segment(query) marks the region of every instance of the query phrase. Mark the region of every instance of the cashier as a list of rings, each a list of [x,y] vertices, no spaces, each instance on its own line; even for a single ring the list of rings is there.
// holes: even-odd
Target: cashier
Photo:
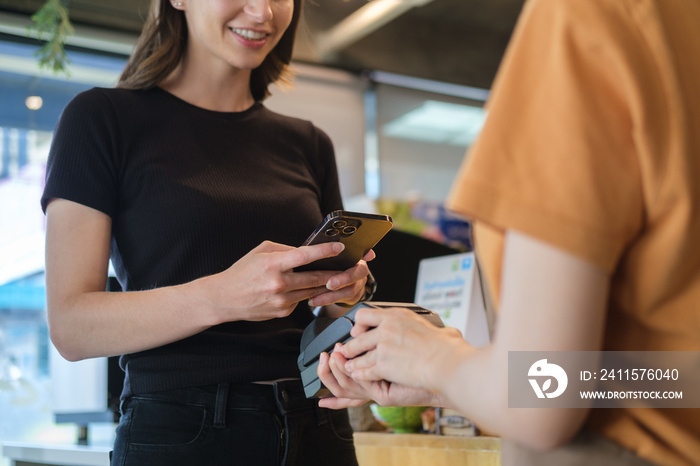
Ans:
[[[404,309],[358,311],[352,340],[321,360],[319,375],[336,396],[321,401],[327,407],[349,406],[370,398],[383,405],[422,404],[456,408],[485,430],[503,436],[503,464],[547,464],[683,465],[700,464],[700,415],[693,409],[507,409],[507,351],[700,351],[700,110],[700,33],[700,2],[679,0],[528,0],[525,5],[493,87],[485,127],[455,181],[447,206],[474,219],[477,253],[499,315],[494,339],[488,348],[472,349],[454,329],[437,329]]]

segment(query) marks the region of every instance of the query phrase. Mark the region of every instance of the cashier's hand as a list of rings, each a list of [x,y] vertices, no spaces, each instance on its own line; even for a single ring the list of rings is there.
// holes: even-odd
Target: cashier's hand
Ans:
[[[321,381],[331,392],[334,396],[319,399],[319,406],[332,409],[339,409],[360,406],[371,399],[378,404],[384,406],[442,406],[442,401],[438,395],[426,390],[416,389],[384,381],[354,381],[345,369],[347,359],[341,354],[342,346],[339,342],[330,356],[326,353],[321,354],[317,373]]]
[[[376,309],[364,308],[356,313],[354,326],[351,333],[354,338],[346,343],[340,350],[342,355],[347,359],[344,369],[356,381],[374,381],[385,380],[438,393],[443,389],[448,380],[464,360],[475,350],[467,344],[458,330],[453,328],[438,328],[416,313],[402,308]]]

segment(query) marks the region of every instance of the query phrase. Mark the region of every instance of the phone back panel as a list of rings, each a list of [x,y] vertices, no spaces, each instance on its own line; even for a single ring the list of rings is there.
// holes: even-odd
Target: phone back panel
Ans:
[[[389,216],[357,213],[341,211],[336,211],[325,218],[323,222],[306,241],[304,245],[321,244],[327,242],[337,241],[344,244],[345,248],[338,256],[320,260],[306,266],[298,268],[298,270],[345,270],[354,266],[371,249],[376,245],[393,226],[393,222]]]

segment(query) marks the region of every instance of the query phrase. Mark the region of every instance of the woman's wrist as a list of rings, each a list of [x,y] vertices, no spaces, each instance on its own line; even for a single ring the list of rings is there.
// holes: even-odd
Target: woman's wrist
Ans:
[[[198,316],[204,319],[203,325],[211,326],[217,325],[225,322],[231,318],[225,315],[222,308],[217,305],[218,300],[216,296],[216,285],[211,285],[212,276],[207,276],[179,286],[184,294],[181,299],[192,301],[192,309],[198,309]]]

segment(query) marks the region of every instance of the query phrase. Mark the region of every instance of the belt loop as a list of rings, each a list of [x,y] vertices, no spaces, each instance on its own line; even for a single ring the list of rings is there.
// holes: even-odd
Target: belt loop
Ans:
[[[226,427],[226,423],[227,401],[229,389],[229,383],[219,383],[217,387],[216,399],[215,403],[214,416],[213,428],[221,429]]]
[[[280,414],[286,415],[289,409],[289,395],[286,390],[286,384],[283,382],[278,381],[278,382],[273,383],[272,387],[275,401]]]
[[[321,408],[318,404],[316,404],[315,409],[316,417],[318,426],[323,426],[323,425],[328,423],[330,414],[330,410],[328,409]]]

